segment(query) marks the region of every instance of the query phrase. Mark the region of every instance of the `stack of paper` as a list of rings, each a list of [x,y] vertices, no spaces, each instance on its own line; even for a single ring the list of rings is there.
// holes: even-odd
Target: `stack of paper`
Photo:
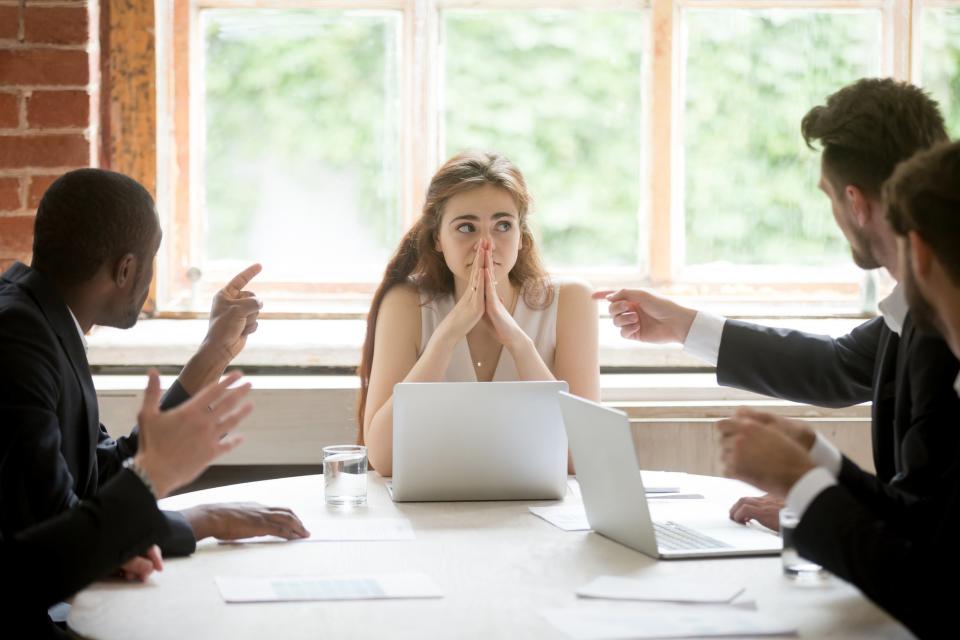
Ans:
[[[576,591],[577,595],[586,598],[664,602],[712,604],[729,604],[744,592],[744,588],[699,582],[668,580],[661,578],[647,580],[614,576],[601,576]]]
[[[431,578],[423,574],[408,573],[378,576],[297,576],[254,578],[222,577],[214,578],[225,602],[232,603],[339,600],[389,599],[400,598],[442,598],[441,591]]]
[[[676,481],[681,477],[687,474],[672,472],[641,472],[645,478],[650,478],[655,481],[644,480],[644,485],[645,493],[650,494],[654,494],[671,493],[676,494],[681,492],[680,484]],[[576,478],[570,478],[568,481],[568,487],[572,494],[578,498],[582,496],[579,484]]]
[[[574,505],[567,505],[540,507],[529,507],[530,512],[557,527],[566,531],[587,531],[591,528],[589,524],[582,504],[576,504]]]
[[[591,529],[582,503],[575,503],[552,506],[533,506],[528,508],[531,513],[557,527],[566,531],[587,531]],[[663,504],[675,500],[703,499],[703,495],[697,494],[660,493],[656,494],[647,494],[647,500],[656,500],[651,504]]]

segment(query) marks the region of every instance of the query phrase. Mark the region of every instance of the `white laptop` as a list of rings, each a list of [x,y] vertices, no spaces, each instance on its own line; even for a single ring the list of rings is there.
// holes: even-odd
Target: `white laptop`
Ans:
[[[393,477],[388,486],[394,501],[537,500],[563,498],[567,487],[567,440],[558,403],[558,392],[568,390],[566,382],[480,382],[476,383],[399,383],[393,389]]]
[[[669,520],[655,521],[650,514],[627,415],[561,391],[559,400],[588,522],[595,532],[650,556],[663,559],[779,554],[782,540],[775,534],[737,524],[721,513],[702,511],[710,505],[697,501],[687,500]]]

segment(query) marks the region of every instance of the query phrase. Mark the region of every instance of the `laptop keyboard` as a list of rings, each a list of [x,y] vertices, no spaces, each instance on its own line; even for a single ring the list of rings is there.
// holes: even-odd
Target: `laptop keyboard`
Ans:
[[[732,545],[723,542],[680,524],[674,522],[667,521],[653,523],[658,545],[661,550],[677,551],[715,549],[733,549]]]

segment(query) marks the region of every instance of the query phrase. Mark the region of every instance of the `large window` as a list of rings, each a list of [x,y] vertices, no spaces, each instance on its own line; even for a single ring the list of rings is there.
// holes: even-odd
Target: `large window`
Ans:
[[[194,105],[203,109],[203,157],[198,214],[202,217],[202,271],[221,279],[240,264],[258,260],[270,267],[271,277],[291,281],[346,281],[359,272],[375,278],[398,239],[402,224],[400,215],[398,38],[401,19],[397,13],[290,10],[240,10],[216,9],[200,13],[204,45],[202,91]]]
[[[916,62],[914,74],[939,102],[945,117],[951,137],[955,138],[960,137],[960,3],[931,3],[923,8],[916,39]]]
[[[442,0],[305,0],[263,4],[240,0],[160,0],[160,79],[167,84],[161,96],[161,208],[167,239],[159,273],[160,312],[195,311],[235,268],[255,260],[266,265],[257,290],[271,299],[272,310],[361,312],[400,236],[418,215],[429,178],[443,160],[464,148],[495,149],[509,156],[524,172],[535,201],[533,226],[551,271],[584,275],[599,287],[628,283],[731,300],[827,300],[856,307],[862,279],[818,189],[818,154],[804,145],[798,127],[804,112],[836,89],[862,76],[892,75],[924,84],[941,103],[954,135],[960,126],[960,0],[924,2],[905,0]]]
[[[806,147],[799,133],[799,124],[806,111],[841,86],[862,77],[879,75],[881,52],[881,11],[739,10],[696,9],[685,12],[683,64],[683,202],[677,207],[684,215],[682,265],[752,264],[797,266],[824,265],[835,267],[847,263],[849,253],[820,193],[814,188],[819,176],[818,156]]]
[[[524,173],[536,201],[535,227],[547,260],[555,266],[632,267],[641,261],[640,232],[641,191],[640,168],[643,155],[642,54],[646,38],[642,11],[449,11],[443,12],[443,147],[447,157],[466,147],[494,148],[514,159]]]

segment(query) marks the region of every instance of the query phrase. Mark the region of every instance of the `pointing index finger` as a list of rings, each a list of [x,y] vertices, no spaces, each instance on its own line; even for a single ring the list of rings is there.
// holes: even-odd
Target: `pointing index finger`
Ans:
[[[225,290],[232,296],[238,296],[243,288],[262,270],[262,265],[255,263],[244,270],[232,278],[230,282],[225,286]]]

